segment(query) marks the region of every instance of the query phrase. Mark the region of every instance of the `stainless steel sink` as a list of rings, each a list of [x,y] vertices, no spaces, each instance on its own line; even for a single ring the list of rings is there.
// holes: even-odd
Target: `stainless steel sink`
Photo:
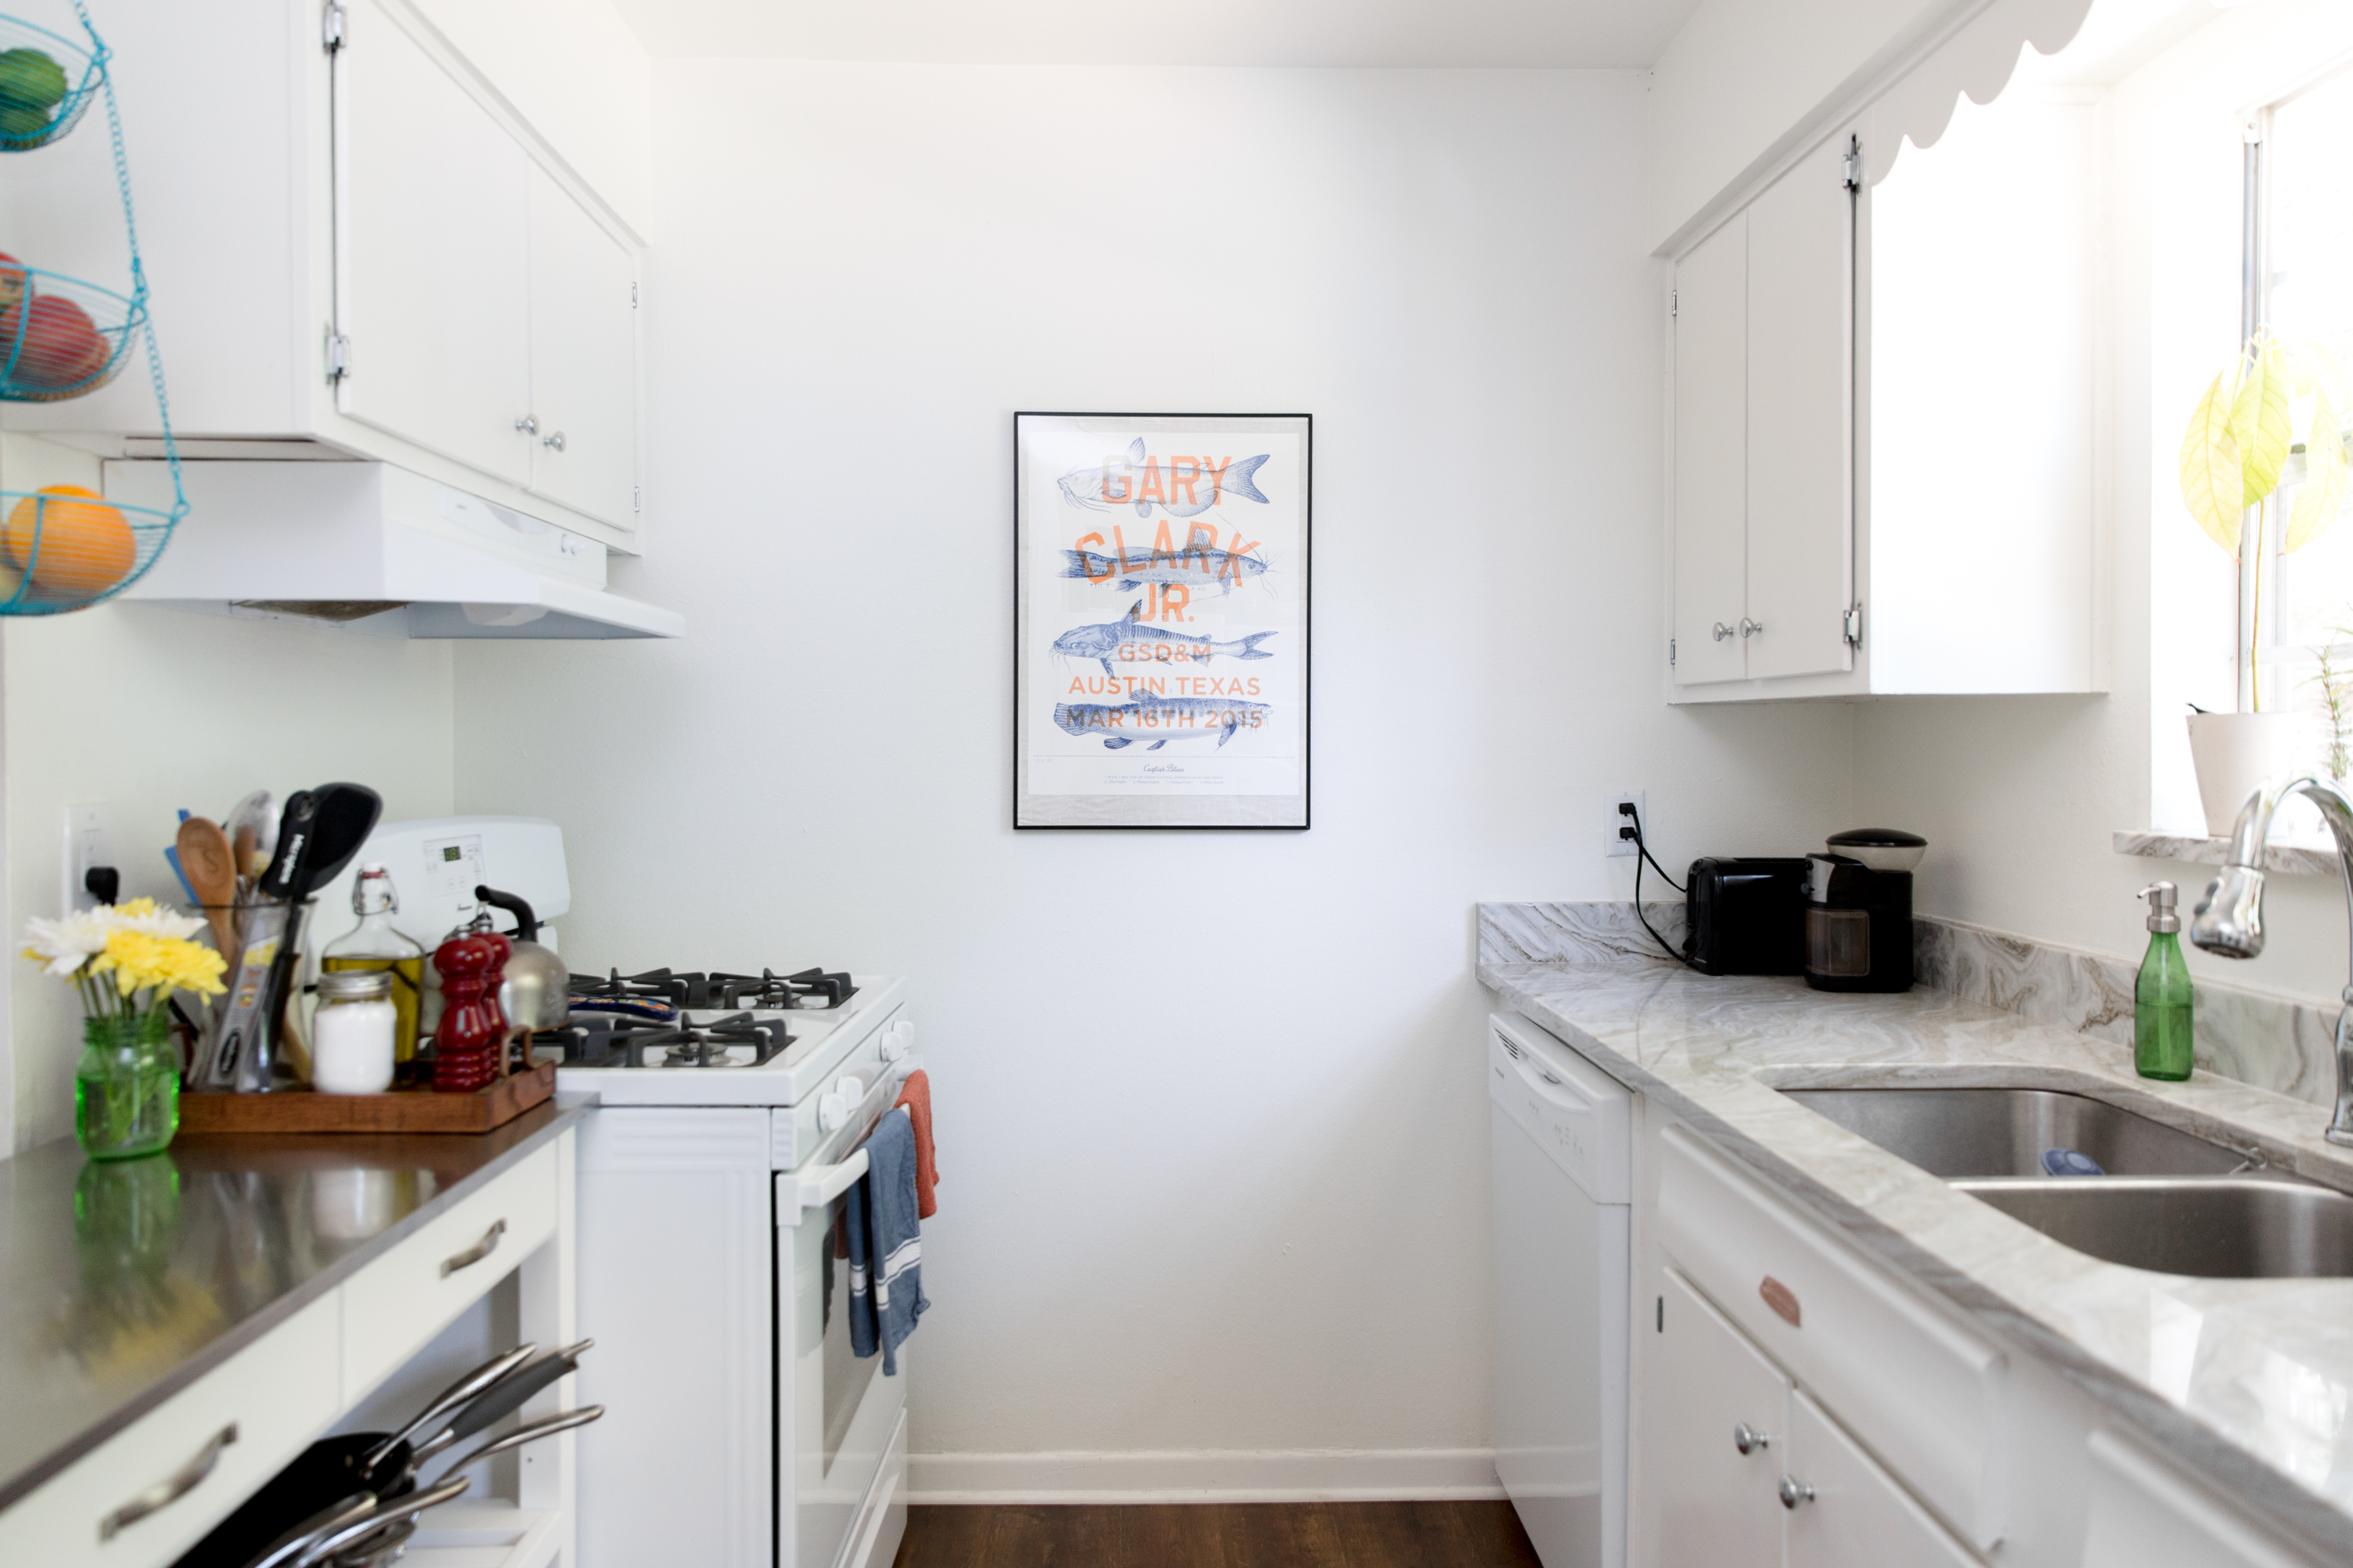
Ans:
[[[2353,1197],[2328,1189],[2280,1180],[2109,1177],[1954,1183],[1955,1186],[2075,1250],[2106,1261],[2142,1269],[2209,1278],[2353,1278]]]
[[[2051,1149],[2079,1151],[2111,1176],[2218,1176],[2245,1168],[2252,1162],[2239,1152],[2099,1100],[2071,1093],[2031,1089],[1784,1089],[1785,1096],[1931,1173],[1947,1179],[2050,1176],[2042,1157]]]

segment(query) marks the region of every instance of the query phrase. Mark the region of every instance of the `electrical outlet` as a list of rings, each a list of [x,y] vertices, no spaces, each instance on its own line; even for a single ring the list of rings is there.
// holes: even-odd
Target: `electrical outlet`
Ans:
[[[96,907],[100,900],[86,889],[86,874],[91,868],[117,866],[111,845],[111,811],[105,803],[67,805],[60,908],[66,913]]]
[[[1630,803],[1641,818],[1641,829],[1645,840],[1656,834],[1646,803],[1646,791],[1620,791],[1606,797],[1605,853],[1607,857],[1634,857],[1638,850],[1632,833],[1634,819],[1620,809]]]

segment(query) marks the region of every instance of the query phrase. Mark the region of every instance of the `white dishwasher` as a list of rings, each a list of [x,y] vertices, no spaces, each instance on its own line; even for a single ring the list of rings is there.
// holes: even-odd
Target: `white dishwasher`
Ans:
[[[1630,1235],[1630,1097],[1628,1091],[1545,1030],[1514,1015],[1493,1015],[1489,1035],[1494,1276],[1494,1429],[1497,1472],[1545,1568],[1622,1568],[1626,1562]]]

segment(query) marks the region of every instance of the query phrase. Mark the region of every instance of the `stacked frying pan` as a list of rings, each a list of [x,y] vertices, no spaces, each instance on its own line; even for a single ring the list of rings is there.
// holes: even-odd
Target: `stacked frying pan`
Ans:
[[[465,1492],[470,1482],[460,1472],[482,1458],[598,1419],[604,1407],[590,1406],[532,1422],[467,1449],[448,1464],[440,1481],[420,1488],[417,1475],[426,1465],[497,1424],[570,1372],[593,1341],[544,1353],[526,1342],[459,1378],[396,1433],[346,1433],[317,1441],[182,1558],[174,1568],[383,1568],[404,1552],[422,1513]]]

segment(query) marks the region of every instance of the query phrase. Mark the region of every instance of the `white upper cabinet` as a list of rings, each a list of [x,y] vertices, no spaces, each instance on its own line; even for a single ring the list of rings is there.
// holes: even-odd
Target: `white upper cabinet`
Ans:
[[[366,10],[351,20],[353,46],[341,52],[336,87],[338,328],[348,346],[348,370],[337,382],[338,407],[353,418],[519,486],[532,480],[531,407],[533,299],[530,212],[534,171],[522,147],[405,31]]]
[[[637,285],[639,242],[614,209],[409,0],[110,0],[105,17],[139,205],[140,234],[182,451],[209,458],[356,457],[386,461],[614,548],[638,549]],[[90,194],[113,188],[105,127],[96,121],[36,158],[17,160],[0,194],[8,251],[31,264],[105,282],[124,273],[121,218]],[[114,456],[160,456],[153,396],[135,367],[100,393],[61,404],[0,406],[0,427],[49,432]]]
[[[553,179],[535,168],[530,171],[530,275],[531,408],[537,427],[532,437],[532,489],[552,500],[621,528],[634,527],[637,479],[637,279],[634,256],[615,242]]]
[[[2098,689],[2095,527],[2090,476],[2095,196],[2092,110],[2015,94],[1981,109],[1966,102],[1933,148],[1905,148],[1884,180],[1859,190],[1861,121],[1800,156],[1677,259],[1672,331],[1672,700],[1683,702],[1909,693],[2071,692]]]
[[[1676,529],[1673,571],[1677,679],[1687,682],[1736,680],[1746,673],[1739,624],[1746,615],[1746,214],[1737,214],[1683,258],[1675,274],[1673,423],[1679,437],[1672,449]]]

